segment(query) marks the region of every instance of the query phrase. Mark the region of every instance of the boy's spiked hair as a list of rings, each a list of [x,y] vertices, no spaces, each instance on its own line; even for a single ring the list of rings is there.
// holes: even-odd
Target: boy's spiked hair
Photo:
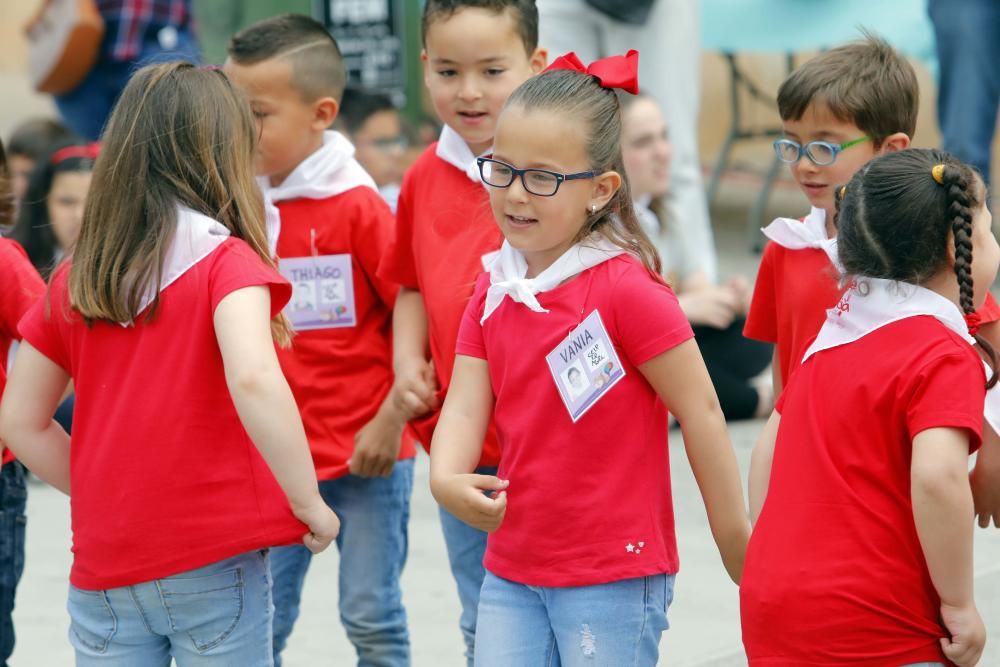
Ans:
[[[890,135],[901,132],[912,138],[915,132],[919,101],[919,88],[914,68],[888,42],[870,32],[862,31],[863,38],[823,53],[798,68],[780,86],[777,99],[780,116],[784,120],[799,120],[812,103],[822,103],[839,120],[852,123],[872,138],[873,144],[877,147]]]

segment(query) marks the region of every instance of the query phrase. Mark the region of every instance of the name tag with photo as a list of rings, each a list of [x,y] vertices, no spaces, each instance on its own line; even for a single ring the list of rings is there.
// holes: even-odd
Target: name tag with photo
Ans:
[[[599,313],[596,309],[560,343],[546,358],[555,384],[573,422],[577,421],[619,381],[625,377],[625,371],[603,324]]]
[[[285,308],[285,313],[296,331],[349,327],[356,325],[352,264],[350,254],[332,255],[279,259],[279,270],[293,285],[292,299]]]

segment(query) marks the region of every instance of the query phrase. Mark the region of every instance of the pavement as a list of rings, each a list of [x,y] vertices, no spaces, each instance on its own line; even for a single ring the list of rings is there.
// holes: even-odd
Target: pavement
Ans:
[[[672,667],[738,667],[746,665],[740,638],[737,589],[727,577],[711,537],[705,513],[678,431],[672,431],[670,444],[673,490],[681,564],[674,601],[669,612],[670,629],[662,640],[660,664]],[[29,490],[26,569],[17,596],[15,615],[17,645],[11,663],[14,667],[72,665],[73,653],[66,637],[69,619],[64,608],[69,567],[69,499],[51,488],[35,484]],[[408,610],[414,667],[463,666],[462,643],[457,624],[459,605],[448,566],[436,508],[428,487],[428,458],[422,454],[417,461],[410,530],[410,553],[403,579],[404,601]],[[337,609],[338,556],[333,549],[315,558],[306,580],[301,615],[284,657],[288,667],[303,665],[349,665],[356,658],[340,624]],[[976,530],[977,600],[991,634],[987,652],[980,665],[1000,666],[1000,530]],[[746,472],[752,446],[763,422],[752,421],[731,424],[730,432],[741,468]]]

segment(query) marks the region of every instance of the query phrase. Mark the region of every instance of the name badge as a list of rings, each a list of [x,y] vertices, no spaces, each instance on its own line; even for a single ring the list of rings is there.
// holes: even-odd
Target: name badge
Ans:
[[[292,299],[285,308],[285,312],[296,331],[349,327],[356,325],[351,254],[339,254],[282,259],[279,260],[279,270],[293,285]]]
[[[603,324],[599,313],[596,309],[560,343],[546,358],[551,373],[561,397],[574,424],[620,380],[625,377],[625,371]]]

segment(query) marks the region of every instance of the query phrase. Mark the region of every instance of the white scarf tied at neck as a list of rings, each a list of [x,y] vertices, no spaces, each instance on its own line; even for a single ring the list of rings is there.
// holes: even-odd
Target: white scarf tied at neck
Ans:
[[[836,237],[831,238],[827,237],[826,222],[826,212],[822,209],[813,207],[808,215],[801,221],[788,218],[778,218],[762,230],[765,236],[779,245],[791,250],[796,250],[810,248],[820,249],[825,252],[834,266],[842,273],[837,251],[837,242]]]
[[[535,295],[552,289],[578,274],[626,252],[625,250],[609,241],[603,235],[595,234],[570,248],[551,265],[534,278],[526,278],[527,262],[522,254],[505,241],[490,269],[490,285],[486,296],[482,324],[499,307],[505,297],[524,304],[533,311],[543,313],[548,311],[541,306]]]
[[[313,199],[326,199],[360,186],[366,186],[377,192],[377,187],[373,179],[354,158],[355,149],[351,142],[339,132],[324,131],[322,146],[298,165],[279,186],[271,187],[267,177],[258,177],[258,183],[264,195],[267,233],[270,251],[274,256],[281,227],[281,220],[277,202],[302,198]]]
[[[466,142],[457,132],[447,125],[442,128],[436,148],[435,153],[439,158],[463,172],[469,179],[485,186],[481,179],[476,156]]]

